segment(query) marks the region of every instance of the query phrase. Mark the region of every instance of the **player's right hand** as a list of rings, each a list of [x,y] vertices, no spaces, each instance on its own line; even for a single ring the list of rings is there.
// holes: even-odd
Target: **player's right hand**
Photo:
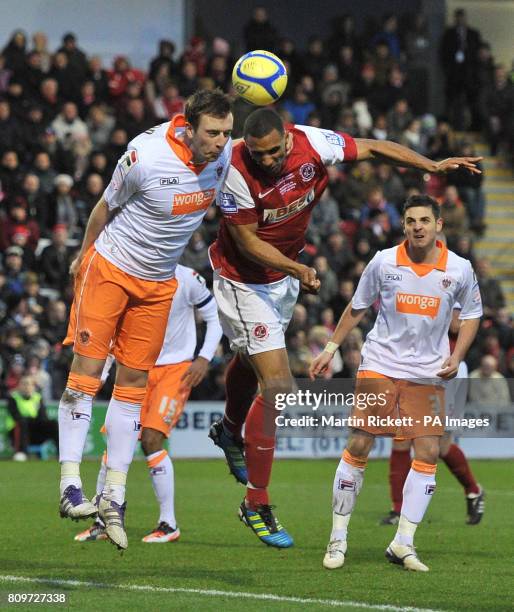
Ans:
[[[316,294],[319,292],[321,284],[317,277],[317,273],[315,269],[301,264],[301,267],[296,277],[300,282],[301,290],[312,294]]]
[[[326,351],[323,351],[313,360],[309,368],[309,376],[311,380],[314,380],[317,376],[321,376],[327,369],[333,357],[333,354]]]
[[[69,273],[72,278],[75,278],[78,273],[82,260],[82,256],[79,255],[71,262],[69,270]]]

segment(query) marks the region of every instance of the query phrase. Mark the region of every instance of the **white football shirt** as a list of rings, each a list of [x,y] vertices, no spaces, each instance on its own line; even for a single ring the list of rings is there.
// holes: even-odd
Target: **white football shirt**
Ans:
[[[161,281],[173,278],[176,264],[191,236],[201,223],[207,209],[215,199],[230,164],[232,144],[229,140],[218,160],[197,168],[190,163],[191,151],[175,137],[183,130],[184,118],[179,114],[172,121],[157,126],[139,135],[129,143],[127,152],[122,156],[104,193],[104,198],[110,210],[117,213],[108,223],[95,242],[95,247],[100,254],[120,269],[138,278]]]
[[[413,264],[408,257],[405,242],[398,246],[378,252],[365,268],[352,301],[352,307],[356,309],[367,308],[380,298],[379,311],[373,328],[368,334],[362,349],[361,370],[370,370],[395,378],[436,379],[444,361],[450,354],[448,331],[454,306],[457,301],[461,305],[460,320],[480,318],[483,313],[478,283],[470,262],[450,251],[438,240],[441,253],[438,263],[433,267]]]
[[[217,307],[213,296],[207,288],[203,277],[191,268],[178,264],[175,271],[178,287],[173,300],[162,348],[155,365],[157,366],[180,363],[193,360],[197,342],[197,337],[195,319],[195,307],[207,324],[207,329],[203,344],[198,355],[211,362],[222,336],[222,329],[218,318]]]

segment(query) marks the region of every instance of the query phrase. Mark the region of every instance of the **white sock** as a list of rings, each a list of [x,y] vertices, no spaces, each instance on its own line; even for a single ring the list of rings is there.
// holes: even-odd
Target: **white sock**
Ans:
[[[59,403],[58,415],[59,437],[59,460],[61,464],[61,476],[60,489],[61,495],[68,485],[82,487],[79,471],[79,466],[81,461],[90,423],[92,408],[93,397],[81,392],[66,388]],[[77,466],[71,469],[71,464]]]
[[[153,488],[160,507],[159,523],[163,521],[169,524],[172,528],[176,529],[176,522],[174,504],[174,474],[173,465],[170,457],[166,452],[161,450],[151,454],[146,457],[147,462],[150,462],[164,453],[163,458],[156,464],[148,468],[152,481]]]
[[[347,541],[347,531],[349,522],[351,517],[351,513],[344,515],[338,514],[333,511],[333,523],[330,541],[340,540]]]
[[[107,436],[107,471],[104,491],[105,497],[114,501],[119,504],[123,504],[125,497],[125,487],[126,477],[137,445],[140,428],[140,416],[141,404],[131,403],[119,400],[113,397],[110,401],[106,416],[105,424]],[[120,475],[125,474],[124,480]]]
[[[102,456],[101,465],[98,473],[96,485],[96,494],[99,495],[101,494],[104,488],[107,471],[106,456],[105,451]]]
[[[399,543],[409,545],[413,545],[413,538],[416,527],[422,520],[434,493],[436,488],[435,473],[430,474],[417,471],[411,467],[404,485],[403,492],[403,500],[400,521],[395,539]]]
[[[405,516],[401,515],[399,521],[397,531],[393,540],[399,544],[404,545],[413,546],[415,532],[418,525],[408,520]]]

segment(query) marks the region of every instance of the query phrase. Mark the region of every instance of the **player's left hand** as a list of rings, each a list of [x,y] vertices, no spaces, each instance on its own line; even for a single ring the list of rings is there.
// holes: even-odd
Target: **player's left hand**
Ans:
[[[466,168],[473,174],[481,174],[481,170],[476,167],[476,163],[482,160],[484,157],[453,157],[440,161],[436,163],[436,173],[443,174],[454,171],[460,168]]]
[[[204,357],[197,357],[186,371],[181,378],[181,392],[188,388],[197,386],[205,377],[208,371],[209,363]]]
[[[441,371],[437,372],[437,376],[445,380],[449,380],[454,378],[457,374],[460,363],[460,360],[452,355],[443,362]]]

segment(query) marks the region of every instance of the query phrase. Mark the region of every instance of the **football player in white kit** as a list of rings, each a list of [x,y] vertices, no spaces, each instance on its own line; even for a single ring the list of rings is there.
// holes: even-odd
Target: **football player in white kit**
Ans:
[[[159,520],[156,528],[143,538],[144,543],[163,543],[175,541],[181,536],[176,522],[174,502],[174,473],[171,458],[163,448],[164,440],[169,437],[184,410],[191,389],[202,381],[207,373],[209,364],[216,351],[222,335],[222,330],[219,322],[216,303],[212,295],[206,287],[204,279],[192,269],[178,264],[175,271],[178,285],[169,317],[163,345],[155,366],[150,370],[146,394],[141,411],[141,440],[153,486],[160,508]],[[99,517],[91,527],[75,536],[75,540],[81,542],[107,539],[104,522]],[[199,313],[206,324],[206,331],[203,343],[195,359],[196,340],[195,310]],[[100,496],[104,487],[107,467],[104,455],[97,481],[96,493]],[[106,364],[102,378],[106,379],[113,360]]]
[[[66,387],[59,405],[61,483],[60,513],[62,517],[77,519],[94,516],[98,511],[105,523],[108,536],[121,548],[127,547],[123,525],[126,476],[137,440],[134,424],[138,420],[146,386],[148,371],[153,367],[161,349],[172,299],[176,290],[175,267],[194,230],[200,225],[208,207],[215,199],[230,164],[233,120],[229,98],[219,90],[211,91],[200,90],[186,101],[185,113],[138,136],[129,143],[127,153],[121,158],[101,199],[92,211],[78,257],[71,264],[70,272],[75,278],[75,294],[65,343],[73,345],[74,357]],[[100,378],[112,342],[118,365],[114,390],[106,417],[108,459],[105,489],[96,507],[84,496],[79,469],[90,420],[92,401],[101,383]]]
[[[395,537],[386,550],[386,557],[392,562],[414,571],[428,571],[428,567],[419,560],[414,547],[414,534],[425,513],[435,489],[435,475],[440,447],[439,441],[444,432],[444,393],[442,382],[456,376],[459,366],[478,331],[482,309],[478,283],[470,262],[450,251],[435,236],[443,228],[438,205],[430,196],[411,196],[404,205],[402,223],[406,239],[401,245],[378,252],[364,270],[352,300],[341,316],[333,335],[322,353],[315,358],[310,367],[311,378],[323,374],[334,354],[347,335],[360,321],[369,307],[379,299],[380,305],[376,321],[363,346],[355,393],[366,393],[365,408],[353,410],[352,417],[362,419],[352,430],[335,475],[333,487],[333,529],[323,562],[324,568],[333,569],[343,566],[347,547],[347,529],[356,500],[362,486],[367,459],[376,435],[399,436],[413,441],[414,458],[405,483],[401,513]],[[448,333],[455,302],[462,304],[459,330],[454,349],[450,352]]]
[[[450,471],[463,487],[465,495],[467,512],[466,525],[478,525],[483,517],[485,506],[485,492],[483,488],[477,481],[463,451],[454,439],[453,428],[446,427],[444,434],[441,438],[439,458],[444,462]],[[389,478],[392,508],[388,515],[382,519],[381,525],[398,525],[403,497],[402,492],[411,464],[410,452],[412,441],[394,437],[389,462]],[[456,377],[449,381],[445,388],[445,413],[447,417],[463,417],[469,385],[467,365],[465,361],[461,361]],[[454,305],[452,320],[450,327],[450,345],[458,333],[460,322],[459,318],[461,307],[458,303]]]

